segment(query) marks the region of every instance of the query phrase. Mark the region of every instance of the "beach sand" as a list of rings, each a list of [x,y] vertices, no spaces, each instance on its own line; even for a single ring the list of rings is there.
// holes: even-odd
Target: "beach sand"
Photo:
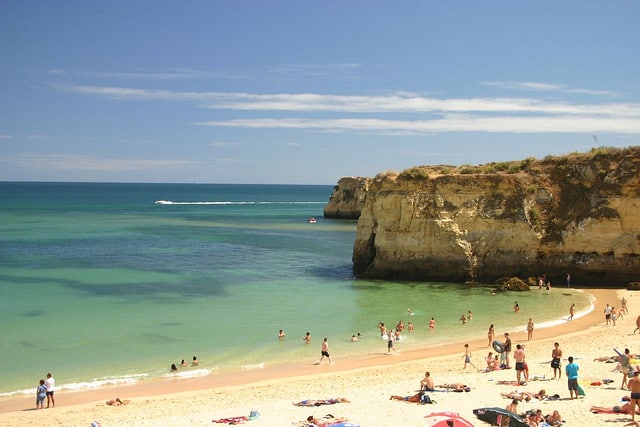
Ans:
[[[638,338],[633,332],[640,307],[640,297],[626,290],[589,290],[595,297],[595,309],[588,315],[557,326],[535,330],[531,341],[527,341],[526,331],[496,331],[496,338],[501,339],[504,332],[510,332],[514,348],[517,343],[525,344],[530,379],[528,385],[501,384],[502,380],[515,382],[517,372],[513,369],[481,374],[470,367],[463,371],[464,343],[460,342],[408,352],[370,354],[353,361],[333,354],[334,363],[318,365],[313,361],[299,366],[273,367],[237,373],[216,372],[204,378],[175,380],[158,380],[134,385],[79,392],[61,392],[56,395],[57,408],[34,411],[35,397],[13,397],[0,401],[0,426],[44,425],[89,426],[96,420],[102,426],[165,426],[224,425],[211,422],[215,419],[247,416],[256,408],[262,416],[246,423],[250,426],[292,426],[312,415],[320,419],[327,414],[345,418],[361,426],[422,426],[424,416],[433,412],[455,411],[475,425],[489,425],[477,419],[472,410],[481,407],[505,407],[511,400],[500,395],[517,389],[535,392],[544,388],[549,395],[558,394],[561,400],[519,403],[519,413],[540,408],[545,415],[558,410],[568,426],[606,425],[611,422],[623,426],[631,416],[616,414],[591,414],[589,408],[593,405],[610,407],[620,404],[621,397],[630,393],[620,389],[622,374],[611,370],[617,365],[593,360],[598,357],[614,355],[614,347],[622,351],[626,348],[639,353]],[[566,357],[573,356],[580,367],[580,384],[587,395],[570,401],[564,371],[560,381],[550,380],[553,376],[549,363],[554,341],[558,341]],[[436,392],[429,394],[437,403],[425,405],[389,400],[391,395],[410,395],[416,392],[425,371],[430,371],[436,384],[463,383],[471,388],[470,393]],[[623,296],[627,299],[630,313],[614,326],[604,326],[603,309],[606,303],[618,307]],[[488,351],[487,340],[484,336],[469,342],[475,365],[483,369]],[[292,403],[306,399],[324,399],[346,397],[351,402],[317,407],[298,407]],[[127,405],[115,407],[106,405],[105,401],[116,397],[131,400]],[[594,387],[590,383],[610,378],[615,382]],[[545,375],[545,380],[531,380]]]

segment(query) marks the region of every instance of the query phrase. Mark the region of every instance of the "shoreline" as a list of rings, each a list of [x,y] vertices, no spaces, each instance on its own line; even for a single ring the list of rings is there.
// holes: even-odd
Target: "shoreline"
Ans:
[[[370,353],[356,358],[337,355],[333,356],[334,364],[317,366],[313,363],[301,364],[293,367],[289,364],[269,366],[259,369],[238,371],[234,370],[215,371],[206,376],[183,379],[158,378],[129,385],[108,386],[97,389],[70,391],[56,394],[58,405],[56,411],[67,407],[105,401],[117,395],[127,399],[144,398],[165,398],[174,394],[192,393],[212,390],[219,391],[246,386],[255,386],[261,384],[272,384],[332,374],[350,375],[372,369],[383,369],[391,365],[421,361],[459,354],[462,341],[455,341],[426,348],[407,350],[391,355],[384,353]],[[558,338],[582,332],[604,322],[598,306],[612,300],[625,291],[617,289],[588,289],[580,289],[592,295],[592,302],[595,308],[589,313],[572,321],[557,325],[534,330],[533,341],[526,342],[526,331],[508,331],[514,343],[534,343],[552,338]],[[33,396],[13,396],[0,400],[0,421],[4,414],[19,412],[30,412],[33,406]],[[486,336],[468,342],[472,351],[477,354],[488,349]],[[500,339],[503,331],[496,331],[496,337]]]

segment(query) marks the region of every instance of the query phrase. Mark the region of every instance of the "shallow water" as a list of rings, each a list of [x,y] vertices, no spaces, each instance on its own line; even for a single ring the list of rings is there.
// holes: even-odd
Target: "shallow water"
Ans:
[[[352,280],[351,255],[357,222],[322,219],[322,212],[333,186],[116,184],[0,183],[0,322],[4,334],[0,342],[1,372],[0,395],[31,391],[46,372],[53,372],[61,389],[91,387],[166,375],[170,364],[197,355],[202,362],[199,368],[181,371],[180,375],[201,375],[225,367],[261,367],[284,361],[300,362],[317,359],[322,338],[328,336],[334,355],[357,354],[386,351],[386,342],[380,339],[376,325],[381,321],[393,327],[400,320],[415,323],[415,333],[405,334],[397,346],[400,351],[460,339],[485,336],[489,324],[494,322],[497,334],[523,328],[531,316],[539,327],[564,317],[573,301],[581,311],[589,308],[589,297],[580,291],[561,289],[492,295],[487,288],[447,283],[414,283]],[[471,309],[474,320],[463,326],[458,318]],[[312,332],[313,344],[304,346],[302,338],[306,331]],[[275,338],[280,328],[288,333],[284,342]],[[427,328],[430,317],[437,319],[435,332]],[[522,309],[516,317],[512,308],[516,299]],[[364,338],[350,343],[351,335],[360,332]],[[306,222],[311,215],[319,219],[315,225]],[[157,200],[179,202],[172,204],[155,204]]]

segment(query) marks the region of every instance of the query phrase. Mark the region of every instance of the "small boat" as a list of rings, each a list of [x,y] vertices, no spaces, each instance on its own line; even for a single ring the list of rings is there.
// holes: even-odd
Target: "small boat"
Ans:
[[[315,217],[312,217],[307,220],[308,223],[313,224],[317,223],[317,221]]]

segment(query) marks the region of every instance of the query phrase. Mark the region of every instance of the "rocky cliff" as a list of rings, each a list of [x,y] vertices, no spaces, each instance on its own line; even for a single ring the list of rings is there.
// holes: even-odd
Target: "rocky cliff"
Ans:
[[[350,201],[363,200],[353,252],[353,267],[357,276],[367,278],[488,282],[504,276],[528,277],[546,274],[554,285],[565,285],[566,273],[572,274],[572,282],[581,285],[618,286],[640,278],[640,146],[626,149],[598,149],[589,153],[474,166],[424,166],[411,168],[399,174],[380,174],[372,179],[361,179],[359,188],[367,187],[366,196],[345,190],[341,197]],[[356,202],[344,210],[334,204],[329,212],[356,212]]]
[[[365,203],[371,179],[362,177],[345,177],[340,179],[335,187],[327,205],[324,207],[324,216],[328,218],[347,219],[358,219]]]

